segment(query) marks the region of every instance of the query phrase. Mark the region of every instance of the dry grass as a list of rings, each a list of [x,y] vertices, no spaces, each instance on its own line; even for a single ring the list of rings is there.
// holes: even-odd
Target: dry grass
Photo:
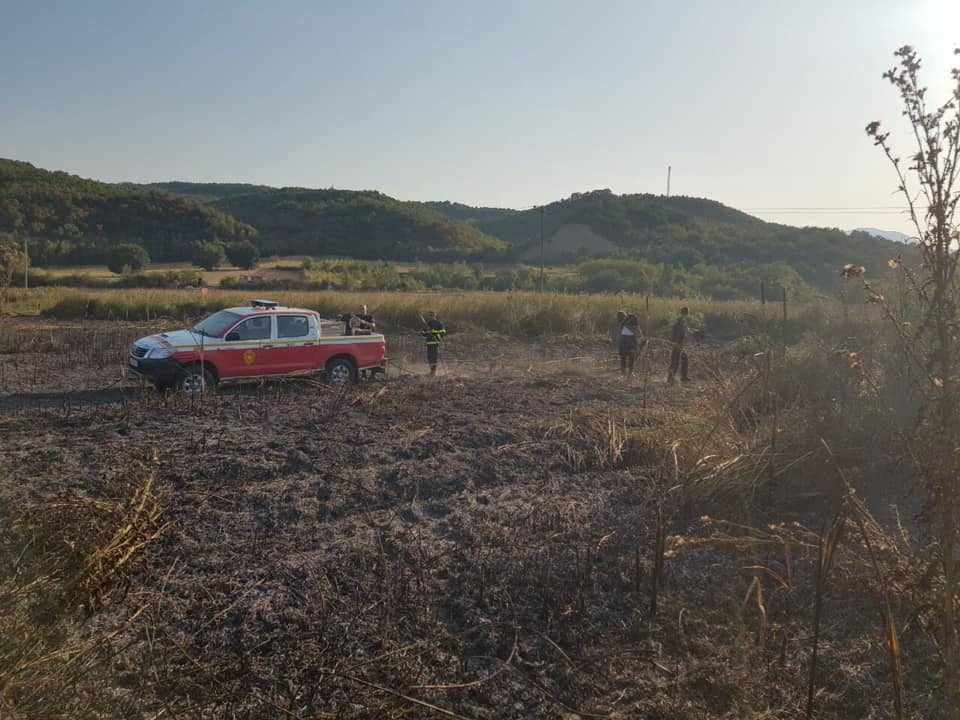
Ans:
[[[134,612],[120,627],[109,630],[85,625],[83,621],[124,589],[129,575],[140,567],[148,547],[159,538],[165,528],[156,491],[155,461],[137,462],[103,480],[102,492],[96,496],[67,491],[51,501],[20,508],[5,508],[0,523],[0,558],[4,567],[0,582],[0,712],[5,717],[77,717],[118,710],[111,696],[102,694],[108,684],[102,674],[108,666],[113,643],[126,626],[136,621],[141,612]]]
[[[271,292],[266,294],[286,305],[313,308],[331,317],[366,302],[383,327],[389,330],[418,328],[418,313],[434,310],[453,328],[497,331],[509,335],[594,336],[610,332],[616,311],[624,307],[650,316],[643,323],[654,333],[664,333],[681,305],[688,305],[696,320],[718,337],[733,337],[765,329],[778,333],[781,322],[773,314],[765,313],[759,303],[661,299],[632,295],[540,295],[530,292],[430,292],[426,293],[317,291],[313,292]],[[81,290],[62,288],[42,288],[33,290],[13,290],[5,312],[15,314],[46,314],[65,319],[80,318],[130,320],[182,319],[225,307],[247,305],[255,292],[242,293],[211,289],[206,297],[197,290]],[[796,334],[809,321],[802,317],[810,308],[791,309],[791,333]]]

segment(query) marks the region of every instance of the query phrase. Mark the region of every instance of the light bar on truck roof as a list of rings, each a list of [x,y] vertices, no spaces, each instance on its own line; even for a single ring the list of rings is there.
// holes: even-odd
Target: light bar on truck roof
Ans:
[[[279,307],[279,302],[268,300],[258,299],[254,299],[251,303],[252,307],[257,308],[263,308],[270,309],[274,308]]]

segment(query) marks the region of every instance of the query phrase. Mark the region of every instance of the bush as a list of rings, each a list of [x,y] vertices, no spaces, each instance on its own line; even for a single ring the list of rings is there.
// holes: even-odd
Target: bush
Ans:
[[[258,248],[248,241],[240,241],[227,244],[225,250],[226,257],[232,265],[244,269],[253,269],[258,265],[260,257]]]
[[[107,266],[110,271],[116,274],[123,274],[140,271],[149,264],[150,259],[146,249],[139,245],[133,244],[119,244],[111,247],[107,253]]]
[[[172,270],[170,271],[129,275],[113,283],[112,287],[123,288],[178,288],[193,287],[198,285],[197,279],[198,272],[190,270]]]
[[[218,242],[202,242],[197,244],[194,251],[192,260],[193,264],[206,270],[213,270],[218,266],[224,264],[226,260],[226,254],[223,244]]]

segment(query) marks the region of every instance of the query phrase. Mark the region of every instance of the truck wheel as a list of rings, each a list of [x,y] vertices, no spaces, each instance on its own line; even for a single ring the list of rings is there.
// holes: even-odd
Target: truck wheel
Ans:
[[[178,376],[176,382],[176,389],[181,392],[188,394],[194,394],[201,393],[205,390],[213,390],[216,386],[216,378],[209,369],[204,369],[201,373],[201,367],[197,364],[184,369]]]
[[[356,369],[352,361],[346,358],[334,358],[326,365],[326,377],[329,383],[333,385],[343,386],[356,381],[357,378]]]

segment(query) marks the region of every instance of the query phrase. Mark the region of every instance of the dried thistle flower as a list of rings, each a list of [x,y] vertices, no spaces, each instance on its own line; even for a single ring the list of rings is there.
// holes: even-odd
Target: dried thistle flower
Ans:
[[[865,271],[865,267],[861,265],[857,265],[850,263],[844,265],[840,273],[843,278],[848,279],[864,275]]]

